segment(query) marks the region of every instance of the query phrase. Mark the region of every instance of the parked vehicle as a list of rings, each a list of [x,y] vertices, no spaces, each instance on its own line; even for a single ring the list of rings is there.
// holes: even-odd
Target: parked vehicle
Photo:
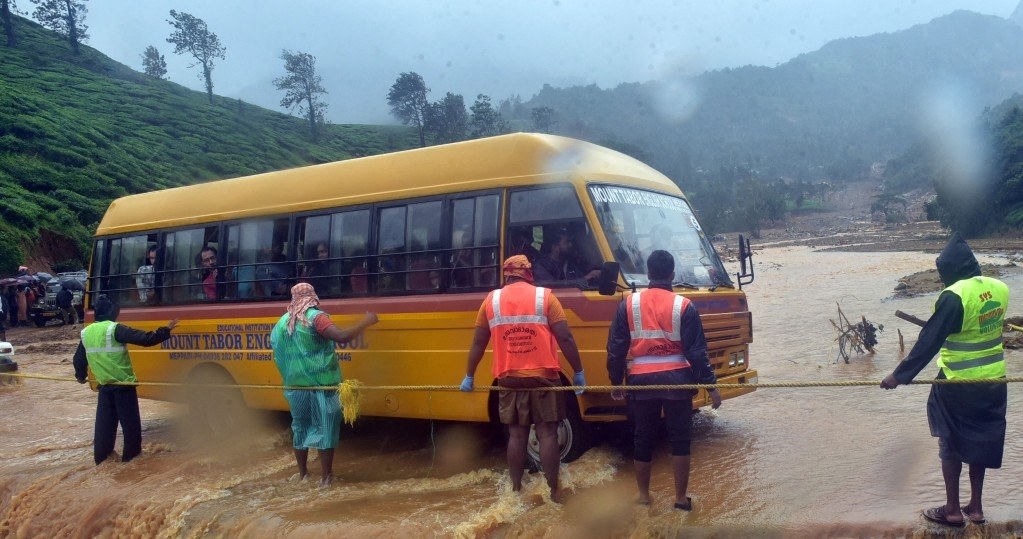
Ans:
[[[47,282],[45,288],[45,296],[39,298],[30,308],[29,316],[37,327],[43,327],[50,321],[54,319],[62,319],[61,311],[56,304],[56,297],[62,286],[67,286],[73,293],[72,304],[78,315],[78,320],[84,320],[83,296],[84,292],[84,283],[87,278],[87,272],[77,272],[60,273],[54,278]]]

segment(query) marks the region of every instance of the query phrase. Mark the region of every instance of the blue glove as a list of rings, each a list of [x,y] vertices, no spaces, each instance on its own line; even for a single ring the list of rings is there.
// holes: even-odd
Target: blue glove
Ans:
[[[575,373],[573,377],[573,385],[579,387],[580,389],[575,390],[575,394],[579,395],[583,394],[584,390],[580,388],[586,387],[586,383],[584,373],[581,369],[580,371]]]
[[[473,390],[473,386],[474,380],[473,376],[466,375],[460,385],[460,390],[464,392],[470,392]]]

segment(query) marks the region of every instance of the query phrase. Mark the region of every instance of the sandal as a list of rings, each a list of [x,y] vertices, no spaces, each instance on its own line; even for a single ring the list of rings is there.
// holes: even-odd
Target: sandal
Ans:
[[[673,505],[675,509],[679,509],[685,511],[692,511],[692,502],[691,498],[687,496],[685,504],[677,502]]]
[[[987,523],[986,518],[982,517],[978,519],[975,519],[970,516],[970,510],[967,508],[970,506],[963,506],[960,508],[964,515],[968,518],[972,524],[978,525],[982,525]]]
[[[948,520],[944,505],[922,511],[922,516],[929,521],[946,526],[955,527],[965,527],[965,520],[957,522]]]

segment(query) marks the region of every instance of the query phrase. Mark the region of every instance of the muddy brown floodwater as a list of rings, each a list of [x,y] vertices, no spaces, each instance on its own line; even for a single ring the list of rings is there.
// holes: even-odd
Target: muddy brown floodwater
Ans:
[[[944,501],[935,441],[927,430],[925,406],[929,386],[906,386],[887,392],[875,387],[765,389],[725,402],[721,409],[698,414],[694,431],[691,514],[671,509],[672,487],[666,447],[662,445],[655,457],[651,507],[636,506],[631,462],[614,446],[603,444],[563,468],[563,480],[570,493],[564,506],[548,502],[540,475],[530,475],[522,496],[509,492],[501,447],[484,427],[422,421],[363,420],[345,431],[334,468],[340,479],[326,490],[295,479],[286,415],[261,414],[261,424],[214,448],[190,435],[180,405],[142,400],[144,455],[130,463],[92,464],[91,447],[95,394],[75,383],[29,380],[0,390],[0,537],[320,537],[330,535],[381,537],[608,537],[688,536],[885,537],[946,535],[921,521],[919,511]],[[937,293],[892,300],[898,278],[933,267],[934,254],[915,252],[859,253],[815,252],[806,247],[778,247],[757,251],[757,281],[747,289],[755,323],[751,359],[762,381],[881,380],[900,360],[897,328],[905,335],[907,350],[915,340],[917,329],[893,316],[897,309],[926,318]],[[963,537],[1023,536],[1023,448],[1022,387],[1011,385],[1004,468],[988,472],[984,498],[988,527],[968,526]],[[65,327],[9,331],[22,372],[69,376],[76,333]],[[830,319],[837,317],[836,303],[851,317],[862,316],[883,327],[875,354],[839,361]],[[1009,376],[1023,376],[1021,351],[1006,352]],[[1023,278],[1015,268],[1003,276],[1013,292],[1020,291]],[[1022,296],[1009,309],[1009,316],[1023,314]],[[982,262],[1005,263],[1005,257],[983,255]],[[937,369],[932,364],[921,376],[933,377]]]

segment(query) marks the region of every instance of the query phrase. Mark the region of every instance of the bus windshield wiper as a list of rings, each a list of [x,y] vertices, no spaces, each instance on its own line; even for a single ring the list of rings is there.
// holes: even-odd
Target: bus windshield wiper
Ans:
[[[715,291],[719,287],[724,286],[732,289],[736,289],[735,288],[734,284],[726,280],[720,279],[716,279],[713,286],[708,289],[712,292]]]
[[[692,284],[687,282],[681,281],[677,281],[672,283],[673,288],[674,287],[678,287],[690,289],[698,289],[698,286]]]

